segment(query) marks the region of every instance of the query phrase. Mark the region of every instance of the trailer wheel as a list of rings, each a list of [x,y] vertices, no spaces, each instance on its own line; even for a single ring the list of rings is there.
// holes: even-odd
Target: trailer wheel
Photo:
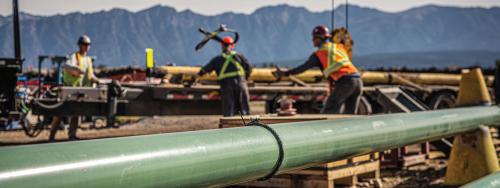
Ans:
[[[442,109],[451,108],[455,106],[456,97],[456,93],[454,91],[448,90],[442,90],[444,91],[439,91],[435,93],[432,94],[429,98],[427,103],[429,107],[433,110],[438,109]]]

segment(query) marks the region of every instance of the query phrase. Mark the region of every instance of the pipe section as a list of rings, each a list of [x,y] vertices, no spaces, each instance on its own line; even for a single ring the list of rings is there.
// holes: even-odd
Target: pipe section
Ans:
[[[277,166],[277,174],[378,151],[436,139],[475,130],[482,124],[490,125],[500,123],[500,108],[496,106],[485,106],[410,113],[382,115],[342,119],[277,124],[270,127],[275,133],[262,126],[249,126],[245,127],[152,135],[61,143],[8,147],[0,148],[0,187],[117,187],[121,186],[134,187],[219,187],[258,179],[270,174]],[[280,148],[283,152],[280,160]],[[281,147],[277,138],[281,141]]]
[[[477,180],[467,184],[461,187],[462,188],[499,188],[500,186],[500,172],[498,172],[493,174],[492,174]]]
[[[396,77],[404,78],[405,80],[413,82],[413,84],[430,85],[443,85],[458,86],[461,79],[461,74],[429,73],[402,73],[388,72],[364,71],[362,74],[363,83],[368,84],[395,84],[408,85],[408,83]],[[191,79],[197,74],[201,67],[177,66],[162,66],[158,68],[167,74],[182,75],[187,79]],[[249,78],[249,80],[256,82],[275,82],[276,78],[271,73],[276,69],[268,68],[254,68]],[[323,80],[323,75],[321,71],[317,69],[313,69],[294,76],[300,80],[307,83],[315,83]],[[215,81],[218,79],[214,71],[201,77],[199,80]],[[485,80],[488,86],[492,86],[494,78],[493,76],[485,76]],[[293,81],[288,77],[283,77],[281,81]]]

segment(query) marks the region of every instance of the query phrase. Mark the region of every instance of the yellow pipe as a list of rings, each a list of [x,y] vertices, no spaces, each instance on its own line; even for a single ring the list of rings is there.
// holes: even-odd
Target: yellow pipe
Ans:
[[[168,74],[182,74],[184,79],[190,79],[198,73],[201,68],[199,67],[177,66],[163,66],[158,68]],[[249,79],[258,82],[275,82],[276,80],[272,73],[276,69],[266,68],[254,68],[251,75]],[[295,78],[308,83],[312,83],[321,81],[323,77],[320,70],[310,70],[295,76]],[[206,74],[197,80],[217,81],[217,75],[213,72],[209,74]],[[285,81],[291,81],[290,77],[285,77],[280,80]]]
[[[399,79],[395,79],[390,75],[393,74],[417,84],[426,85],[449,85],[458,86],[461,79],[461,74],[429,73],[403,73],[368,71],[363,71],[362,76],[363,82],[368,85],[373,84],[405,84]],[[168,74],[179,74],[183,75],[184,79],[190,79],[198,73],[201,67],[177,66],[163,66],[159,69]],[[253,80],[255,82],[275,82],[276,78],[271,73],[276,69],[270,68],[254,68],[250,76],[249,80]],[[322,72],[318,69],[305,71],[305,72],[294,76],[298,79],[307,83],[311,83],[320,82],[323,78]],[[204,80],[215,81],[218,79],[214,71],[199,78],[199,80]],[[491,86],[493,82],[493,76],[489,76],[484,78],[488,86]],[[283,77],[281,81],[291,81],[290,77]]]

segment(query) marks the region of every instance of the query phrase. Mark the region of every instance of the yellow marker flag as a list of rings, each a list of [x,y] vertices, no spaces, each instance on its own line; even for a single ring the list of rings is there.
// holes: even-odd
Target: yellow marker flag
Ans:
[[[146,48],[146,68],[153,68],[154,66],[153,50],[152,48]]]

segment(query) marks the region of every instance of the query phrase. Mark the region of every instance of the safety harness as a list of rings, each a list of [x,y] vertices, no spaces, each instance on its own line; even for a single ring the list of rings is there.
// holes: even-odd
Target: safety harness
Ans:
[[[236,51],[232,51],[228,54],[222,53],[222,57],[226,60],[225,61],[218,76],[218,80],[220,80],[231,77],[240,76],[244,76],[245,74],[245,72],[243,68],[239,62],[234,59],[235,54],[236,56]],[[231,63],[235,66],[237,70],[235,71],[230,72],[226,72],[227,66]]]

